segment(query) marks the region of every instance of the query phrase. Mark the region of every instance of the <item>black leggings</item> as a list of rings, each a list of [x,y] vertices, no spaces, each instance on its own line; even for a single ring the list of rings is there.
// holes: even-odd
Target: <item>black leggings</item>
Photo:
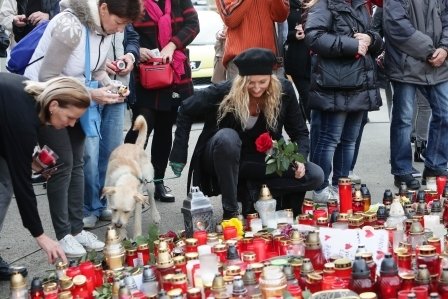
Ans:
[[[145,150],[147,145],[149,135],[154,129],[154,133],[151,148],[151,162],[154,168],[154,179],[163,179],[164,177],[172,145],[172,128],[176,121],[177,115],[177,111],[159,111],[152,109],[139,107],[132,110],[133,114],[133,123],[138,115],[143,115],[148,125],[148,130],[145,145]],[[125,138],[125,143],[135,143],[139,133],[130,129]]]

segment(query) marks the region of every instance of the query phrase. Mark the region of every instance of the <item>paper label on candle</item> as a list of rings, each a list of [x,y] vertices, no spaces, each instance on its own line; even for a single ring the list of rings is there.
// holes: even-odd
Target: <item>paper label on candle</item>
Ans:
[[[372,228],[360,229],[338,229],[321,227],[319,235],[322,246],[322,250],[325,257],[327,259],[332,256],[338,256],[345,257],[351,260],[355,259],[356,251],[359,245],[364,245],[367,252],[373,253],[373,258],[378,267],[379,267],[384,255],[388,250],[388,233],[384,230],[373,230]]]

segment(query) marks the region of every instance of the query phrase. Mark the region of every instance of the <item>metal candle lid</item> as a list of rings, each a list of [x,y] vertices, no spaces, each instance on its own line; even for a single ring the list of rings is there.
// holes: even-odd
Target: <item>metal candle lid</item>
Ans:
[[[269,200],[273,199],[272,195],[269,189],[266,184],[263,184],[260,190],[259,196],[259,200]]]
[[[226,290],[226,288],[223,277],[220,273],[217,273],[214,278],[212,284],[211,290],[215,293],[225,292]]]
[[[10,285],[11,289],[17,289],[26,288],[26,280],[23,276],[19,271],[14,271],[10,279]]]
[[[71,278],[65,275],[60,278],[59,277],[59,282],[61,290],[67,290],[73,287],[73,282]]]

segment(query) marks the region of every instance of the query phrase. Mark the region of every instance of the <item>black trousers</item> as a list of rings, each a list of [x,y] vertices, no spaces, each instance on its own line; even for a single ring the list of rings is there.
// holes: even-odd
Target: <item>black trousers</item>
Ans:
[[[132,110],[133,114],[133,124],[138,115],[144,116],[148,126],[148,130],[146,138],[145,149],[147,145],[149,135],[154,131],[151,147],[151,162],[154,168],[154,179],[162,179],[164,178],[172,145],[172,129],[177,117],[177,111],[161,111],[145,108],[135,108]],[[139,132],[130,129],[126,135],[124,142],[127,143],[135,143]]]
[[[265,176],[265,163],[256,165],[252,163],[252,171],[246,167],[241,167],[245,161],[240,161],[242,143],[238,134],[235,130],[227,128],[223,128],[216,133],[207,143],[202,160],[202,166],[208,175],[212,175],[216,177],[221,191],[222,199],[222,203],[224,211],[234,212],[239,211],[238,200],[242,202],[243,206],[243,214],[247,214],[248,208],[257,200],[261,184],[267,184],[273,194],[281,194],[282,198],[283,208],[292,208],[296,215],[299,213],[305,192],[309,190],[313,190],[322,184],[324,177],[322,169],[317,165],[311,162],[305,164],[306,171],[305,176],[300,179],[296,179],[293,177],[287,177]],[[243,188],[247,188],[245,193]]]

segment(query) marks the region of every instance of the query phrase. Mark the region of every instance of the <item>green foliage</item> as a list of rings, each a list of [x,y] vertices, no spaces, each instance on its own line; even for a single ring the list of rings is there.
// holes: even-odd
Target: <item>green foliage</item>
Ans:
[[[96,299],[108,299],[112,298],[112,284],[108,283],[104,283],[101,287],[98,287],[94,290],[93,294]]]
[[[277,141],[274,141],[272,150],[270,154],[267,154],[265,159],[266,165],[266,174],[268,175],[273,173],[277,173],[280,177],[285,171],[287,171],[291,164],[294,164],[295,161],[303,163],[305,160],[303,156],[298,152],[298,146],[296,142],[292,142],[286,143],[285,139],[281,139]]]

